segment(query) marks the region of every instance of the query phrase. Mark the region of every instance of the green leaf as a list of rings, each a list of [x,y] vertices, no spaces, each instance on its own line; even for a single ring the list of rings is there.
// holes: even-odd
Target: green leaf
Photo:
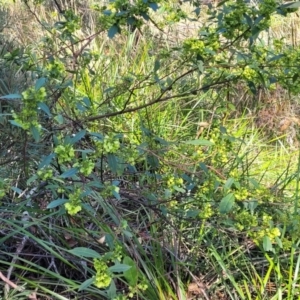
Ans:
[[[76,107],[80,112],[84,112],[88,109],[80,103],[76,103]]]
[[[157,58],[154,63],[154,73],[155,73],[159,70],[160,66],[160,62]]]
[[[126,265],[130,266],[131,268],[124,272],[123,276],[127,281],[130,287],[131,286],[136,286],[138,281],[138,272],[137,267],[135,263],[129,256],[125,256],[123,260],[123,263]]]
[[[201,139],[197,139],[195,140],[190,140],[182,142],[185,144],[200,146],[212,146],[213,144],[213,143],[207,140]]]
[[[56,155],[55,153],[51,153],[51,154],[45,157],[44,158],[40,163],[38,166],[38,169],[40,169],[44,167],[49,165],[50,164],[52,160]]]
[[[200,164],[199,162],[199,166],[207,175],[209,173],[209,169],[207,167],[205,163],[201,162]]]
[[[80,152],[84,154],[90,153],[94,153],[95,151],[91,149],[82,149],[84,150],[80,149],[76,149],[77,152]]]
[[[273,249],[272,243],[269,237],[268,236],[264,236],[263,241],[263,249],[266,251],[272,251]]]
[[[99,140],[103,141],[104,140],[104,136],[102,134],[93,132],[89,132],[90,135],[95,137]]]
[[[122,232],[126,237],[131,238],[133,237],[133,234],[130,232],[126,230],[123,230]]]
[[[114,191],[112,191],[113,196],[118,200],[121,200],[120,194],[118,192]]]
[[[249,27],[251,28],[253,24],[253,20],[252,19],[248,14],[244,14],[244,16]]]
[[[154,140],[158,142],[162,145],[166,146],[170,145],[170,142],[167,141],[159,137],[155,137]]]
[[[13,186],[12,188],[11,186],[11,190],[12,190],[18,194],[19,194],[19,195],[23,193],[23,190],[22,190],[18,188]]]
[[[268,60],[268,62],[272,62],[273,61],[278,60],[285,56],[284,54],[278,54],[280,55],[276,55],[272,57]]]
[[[200,7],[197,7],[193,12],[195,13],[197,17],[199,16],[201,11]]]
[[[154,2],[150,2],[149,4],[148,2],[148,5],[153,11],[157,11],[159,8],[158,4]]]
[[[249,209],[252,214],[253,214],[255,210],[258,206],[258,201],[253,199],[251,200],[245,205],[247,209]]]
[[[53,201],[52,201],[47,205],[47,209],[51,209],[61,205],[67,202],[68,201],[67,199],[63,199],[59,198],[60,199],[57,199]]]
[[[160,163],[158,158],[156,156],[152,155],[147,155],[147,162],[153,169],[157,169],[158,168]]]
[[[119,272],[123,272],[128,271],[131,267],[131,266],[124,264],[116,264],[116,265],[109,267],[109,269],[110,271],[115,273]]]
[[[8,94],[10,95],[1,96],[0,99],[4,99],[8,100],[13,99],[22,99],[22,95],[20,94]]]
[[[46,81],[46,79],[47,78],[44,77],[40,78],[36,81],[35,88],[36,92],[38,90],[45,85]]]
[[[56,181],[62,184],[65,184],[65,181],[61,179],[60,179],[57,177],[53,177],[52,180],[55,181]]]
[[[259,183],[256,179],[250,178],[247,180],[252,184],[255,189],[256,189],[260,188],[260,184]]]
[[[70,253],[76,256],[90,258],[101,258],[101,255],[97,252],[95,250],[84,247],[77,247],[75,248],[67,251]]]
[[[226,190],[230,189],[235,180],[233,179],[235,178],[228,178],[224,185],[224,189]]]
[[[292,78],[293,83],[299,78],[299,74],[298,73],[294,74],[294,76]]]
[[[231,193],[222,198],[222,199],[219,205],[219,210],[221,214],[225,214],[229,212],[232,208],[233,207],[235,198],[233,193]]]
[[[279,237],[275,237],[276,242],[278,246],[282,249],[283,247],[282,241]]]
[[[174,188],[175,190],[181,193],[185,193],[186,192],[185,189],[182,188],[175,185]]]
[[[29,185],[33,182],[38,179],[38,176],[36,175],[34,175],[30,177],[26,182],[27,185]]]
[[[105,241],[106,243],[109,247],[111,249],[113,248],[115,240],[114,242],[114,238],[111,234],[107,233],[106,235],[105,233]]]
[[[59,176],[61,177],[59,178],[65,178],[70,177],[74,175],[78,172],[78,168],[72,168],[68,170]]]
[[[14,120],[9,120],[9,121],[12,125],[22,128],[24,127],[19,123]]]
[[[190,209],[192,210],[187,210],[186,213],[186,217],[189,218],[194,218],[198,216],[200,212],[200,210],[196,209]]]
[[[79,141],[80,140],[85,136],[86,132],[86,130],[82,130],[78,132],[75,136],[70,139],[70,144],[72,145]]]
[[[31,126],[30,129],[32,135],[35,141],[38,142],[40,139],[40,133],[39,129],[35,126]]]
[[[112,280],[108,289],[107,288],[107,293],[108,299],[116,299],[117,295],[117,291],[116,286],[114,280]]]
[[[43,102],[39,102],[38,105],[39,108],[43,111],[49,116],[51,116],[51,113],[49,107]]]
[[[201,60],[197,61],[197,63],[198,69],[201,74],[204,72],[203,62],[204,61]]]
[[[116,25],[111,26],[108,31],[108,36],[111,40],[116,34],[120,33],[120,29],[118,25],[114,24]]]
[[[300,1],[295,1],[297,2],[293,2],[291,3],[292,2],[285,4],[281,5],[280,8],[299,8],[300,6]]]
[[[91,278],[85,281],[79,286],[78,291],[82,291],[86,289],[91,285],[94,283],[95,279],[94,277]]]
[[[58,123],[58,124],[62,125],[64,122],[64,117],[60,114],[54,117],[54,118]]]
[[[109,153],[107,156],[108,163],[109,167],[113,173],[117,173],[118,169],[117,161],[117,157],[113,154]]]
[[[247,84],[250,90],[254,95],[257,94],[257,90],[255,85],[252,81],[248,81]]]
[[[89,98],[88,97],[84,97],[83,100],[84,103],[87,108],[89,108],[91,106],[91,102]]]
[[[142,16],[144,20],[149,21],[150,19],[149,15],[146,13],[141,13],[141,17]]]

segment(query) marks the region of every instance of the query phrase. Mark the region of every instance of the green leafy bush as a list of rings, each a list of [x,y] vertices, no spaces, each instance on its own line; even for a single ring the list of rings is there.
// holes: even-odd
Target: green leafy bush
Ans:
[[[233,299],[249,299],[266,296],[266,282],[281,277],[284,272],[289,272],[287,295],[297,294],[292,277],[298,278],[298,270],[282,265],[282,272],[271,263],[270,254],[280,263],[280,253],[290,253],[294,264],[293,250],[299,238],[297,229],[299,168],[287,168],[277,177],[273,186],[266,185],[261,174],[252,173],[257,166],[256,142],[248,142],[255,134],[255,129],[248,129],[247,119],[240,131],[229,121],[235,108],[230,94],[239,89],[255,98],[261,89],[271,91],[279,87],[297,96],[299,49],[280,40],[266,41],[265,36],[274,14],[286,15],[298,5],[282,5],[277,1],[260,1],[258,5],[239,0],[222,2],[219,6],[206,8],[207,20],[195,35],[182,40],[179,45],[158,44],[150,32],[163,22],[153,16],[153,12],[168,13],[167,23],[200,16],[204,7],[196,4],[192,15],[163,1],[113,1],[108,4],[91,5],[91,18],[96,15],[92,28],[83,23],[83,12],[55,2],[57,11],[45,12],[45,1],[24,1],[21,8],[36,19],[41,31],[39,40],[20,51],[12,51],[2,56],[3,63],[20,65],[22,72],[31,74],[34,81],[17,93],[0,96],[1,101],[18,101],[12,112],[1,114],[12,140],[9,148],[15,160],[0,162],[0,186],[2,231],[1,266],[11,265],[20,283],[47,295],[66,297],[100,297],[104,299],[185,299],[190,296],[189,282],[213,270],[220,280],[202,290],[198,287],[193,291],[210,300],[222,290]],[[30,243],[46,257],[42,262],[22,256],[22,248],[15,249],[15,253],[5,251],[14,244],[17,233],[25,238],[23,245]],[[240,248],[241,240],[251,242],[254,253],[269,264],[269,271],[261,274],[253,263],[250,252]],[[289,185],[293,187],[293,197],[289,198],[284,193]],[[18,169],[9,176],[1,175],[14,168]],[[26,223],[18,219],[26,210]],[[33,273],[38,274],[38,280],[26,278]],[[58,282],[55,293],[52,288],[53,281]],[[22,136],[21,148],[15,147]],[[140,39],[131,38],[140,31]],[[257,283],[261,287],[258,292],[254,290]],[[50,281],[42,281],[47,275]],[[234,268],[242,271],[230,272]]]

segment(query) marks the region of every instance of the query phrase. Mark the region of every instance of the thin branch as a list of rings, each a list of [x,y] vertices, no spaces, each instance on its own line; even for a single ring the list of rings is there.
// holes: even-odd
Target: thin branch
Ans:
[[[166,92],[170,90],[170,87],[164,90],[162,94],[158,97],[152,101],[149,102],[132,108],[124,109],[115,112],[94,116],[89,117],[82,121],[82,123],[85,123],[110,117],[111,117],[127,113],[134,112],[139,110],[153,105],[157,103],[165,102],[172,99],[175,99],[183,97],[191,96],[192,93],[196,93],[201,91],[206,90],[218,85],[223,84],[228,82],[230,80],[224,80],[224,81],[211,84],[195,90],[180,94],[170,96],[162,97],[165,93]]]
[[[20,287],[18,286],[8,278],[0,271],[0,279],[12,288],[22,292],[22,291],[26,290],[22,287]]]

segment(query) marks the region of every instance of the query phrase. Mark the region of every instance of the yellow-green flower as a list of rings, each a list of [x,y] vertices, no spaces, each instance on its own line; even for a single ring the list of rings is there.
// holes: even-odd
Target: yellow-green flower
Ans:
[[[42,169],[37,171],[37,175],[43,180],[45,181],[52,178],[53,176],[53,170],[49,168],[44,168],[46,169]]]
[[[210,203],[206,203],[199,214],[199,216],[201,219],[205,219],[209,218],[213,215],[213,211],[212,207]]]
[[[88,159],[87,159],[83,161],[79,163],[80,162],[75,163],[74,166],[74,167],[78,167],[80,172],[84,174],[83,175],[87,176],[91,174],[95,166],[95,163],[92,161]]]
[[[72,203],[68,202],[64,205],[69,215],[70,214],[72,216],[77,214],[82,209],[81,205],[75,205]]]
[[[241,201],[246,200],[249,195],[249,193],[247,189],[242,187],[243,188],[241,188],[238,190],[234,192],[235,198],[236,200]]]
[[[73,146],[68,144],[69,145],[58,145],[55,149],[54,151],[57,155],[60,162],[61,163],[70,162],[75,156],[75,151],[73,148]]]
[[[94,259],[94,267],[96,271],[94,285],[99,288],[105,288],[109,286],[111,282],[112,278],[109,271],[108,267],[106,263],[100,259]]]
[[[69,194],[69,200],[65,205],[64,204],[65,208],[70,215],[74,215],[78,213],[82,208],[80,196],[81,196],[81,191],[78,187],[74,192],[74,193]]]

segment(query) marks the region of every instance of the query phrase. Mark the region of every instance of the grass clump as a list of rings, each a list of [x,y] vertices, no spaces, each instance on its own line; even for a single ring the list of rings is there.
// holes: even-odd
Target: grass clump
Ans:
[[[1,97],[0,220],[0,274],[3,299],[174,299],[293,299],[298,296],[299,263],[298,202],[299,193],[298,116],[298,47],[272,36],[272,19],[279,14],[287,18],[296,7],[273,1],[262,2],[257,6],[240,1],[227,1],[217,6],[196,6],[188,12],[175,4],[138,1],[134,3],[121,1],[99,4],[56,1],[54,7],[45,1],[19,1],[20,11],[29,22],[11,48],[3,47],[0,63],[11,73],[2,73]],[[187,21],[192,15],[201,27],[189,37],[158,44],[157,30],[163,32],[172,23]],[[204,25],[197,20],[204,11],[206,17]],[[161,18],[166,11],[170,15],[165,24]],[[31,35],[27,31],[29,24],[36,28]],[[281,111],[280,103],[286,103]],[[15,75],[11,85],[10,78]]]

